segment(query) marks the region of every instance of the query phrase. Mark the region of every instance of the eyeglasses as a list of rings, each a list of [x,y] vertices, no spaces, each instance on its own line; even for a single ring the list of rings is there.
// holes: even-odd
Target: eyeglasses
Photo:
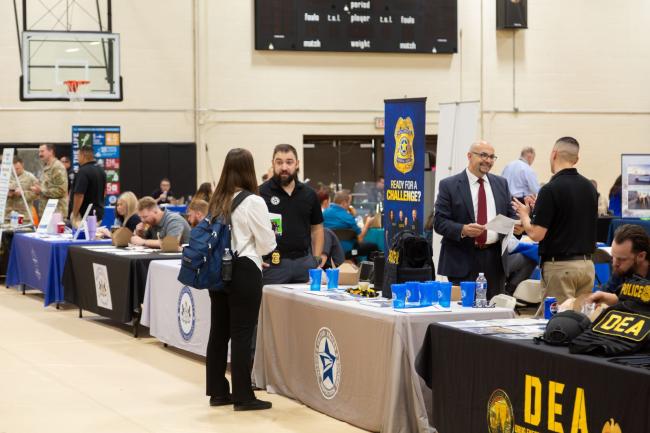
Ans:
[[[477,152],[470,152],[473,154],[478,156],[483,160],[488,160],[488,159],[493,161],[497,160],[498,157],[497,156],[493,154],[489,154],[484,152],[479,153]]]

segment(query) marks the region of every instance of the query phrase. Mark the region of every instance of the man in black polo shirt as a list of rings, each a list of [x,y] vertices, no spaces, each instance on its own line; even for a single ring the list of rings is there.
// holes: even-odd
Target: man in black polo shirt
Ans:
[[[93,204],[91,214],[95,214],[98,222],[103,219],[104,211],[104,198],[106,183],[106,175],[102,167],[98,165],[94,158],[92,145],[87,145],[80,148],[78,157],[80,166],[74,180],[72,213],[70,217],[72,221],[77,222],[82,216],[89,204]]]
[[[277,248],[265,262],[263,283],[267,284],[306,283],[309,278],[309,269],[321,266],[328,256],[322,256],[324,239],[323,218],[316,191],[297,180],[299,164],[296,148],[287,144],[280,144],[275,147],[273,155],[273,177],[260,186],[260,194],[264,199],[270,213],[281,215],[282,234],[277,234]]]
[[[595,271],[591,256],[595,249],[598,201],[596,191],[590,181],[578,173],[574,166],[578,163],[579,143],[573,137],[564,137],[557,140],[551,153],[550,161],[553,177],[540,191],[531,214],[530,207],[514,199],[513,207],[521,219],[525,231],[532,240],[539,241],[539,253],[542,265],[542,284],[546,296],[555,296],[559,304],[569,298],[574,298],[582,294],[591,293],[594,285]]]

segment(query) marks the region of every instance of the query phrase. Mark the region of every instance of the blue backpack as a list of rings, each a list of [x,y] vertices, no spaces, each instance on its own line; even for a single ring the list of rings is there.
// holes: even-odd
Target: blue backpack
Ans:
[[[219,290],[223,289],[224,285],[222,278],[222,257],[226,248],[231,249],[231,230],[230,221],[226,221],[223,217],[218,217],[213,220],[209,215],[201,221],[196,227],[191,230],[189,244],[183,248],[181,267],[178,277],[178,281],[185,285],[198,289]],[[243,189],[234,199],[231,206],[231,214],[245,198],[253,194]],[[236,253],[232,252],[234,261]]]

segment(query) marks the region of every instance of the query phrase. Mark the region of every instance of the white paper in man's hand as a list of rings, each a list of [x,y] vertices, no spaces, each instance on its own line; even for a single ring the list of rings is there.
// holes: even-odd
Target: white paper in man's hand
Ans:
[[[486,228],[495,232],[506,235],[513,231],[515,224],[519,223],[519,220],[515,220],[507,217],[501,214],[499,214],[493,219],[487,223]]]

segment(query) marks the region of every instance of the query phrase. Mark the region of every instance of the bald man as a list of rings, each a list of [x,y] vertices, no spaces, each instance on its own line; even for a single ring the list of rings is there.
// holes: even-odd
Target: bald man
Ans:
[[[596,245],[596,232],[598,213],[598,202],[597,191],[589,180],[578,173],[575,167],[579,159],[579,142],[571,137],[562,137],[556,141],[550,156],[550,164],[553,177],[540,191],[536,200],[524,205],[518,200],[513,200],[513,207],[521,219],[523,227],[530,238],[539,242],[539,249],[542,271],[542,285],[546,296],[555,296],[559,304],[569,298],[592,292],[595,275],[594,265],[591,259]]]
[[[488,283],[488,299],[496,295],[504,292],[507,255],[501,255],[501,241],[504,236],[486,229],[486,224],[499,213],[514,218],[515,214],[510,204],[512,200],[507,181],[502,177],[489,173],[497,157],[493,146],[487,142],[481,141],[472,145],[467,153],[468,165],[465,170],[440,182],[435,208],[434,230],[443,237],[438,267],[438,273],[446,276],[452,283],[457,284],[462,281],[474,281],[480,272],[484,273]]]

